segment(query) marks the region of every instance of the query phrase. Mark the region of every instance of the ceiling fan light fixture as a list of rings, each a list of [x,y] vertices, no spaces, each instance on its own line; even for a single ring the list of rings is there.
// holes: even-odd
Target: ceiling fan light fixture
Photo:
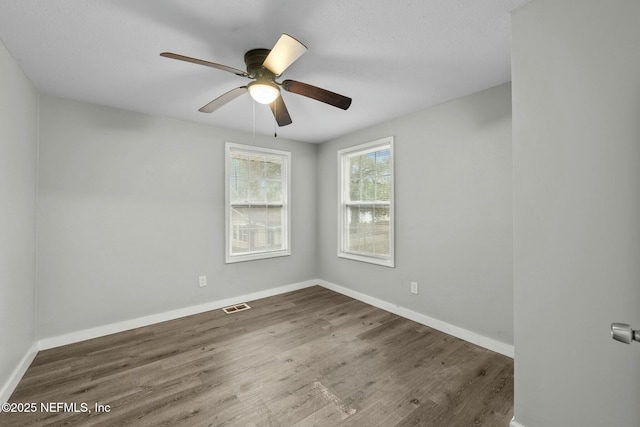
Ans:
[[[279,88],[276,84],[269,81],[262,81],[258,80],[248,84],[248,90],[252,98],[257,102],[263,104],[269,104],[273,102],[280,94]]]

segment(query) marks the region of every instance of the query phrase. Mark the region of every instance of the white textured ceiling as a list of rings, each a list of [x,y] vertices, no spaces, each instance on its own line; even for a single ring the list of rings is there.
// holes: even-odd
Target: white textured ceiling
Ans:
[[[278,129],[278,136],[308,142],[322,142],[365,127],[509,81],[510,77],[510,12],[529,0],[237,0],[223,1],[201,0],[0,0],[0,38],[38,90],[45,94],[131,110],[264,134],[274,134],[275,123],[268,106],[255,104],[247,94],[210,114],[197,112],[199,108],[228,90],[246,84],[249,80],[216,69],[160,57],[161,52],[168,51],[244,69],[243,55],[248,49],[272,47],[282,33],[288,33],[304,43],[309,50],[284,73],[281,79],[293,79],[328,89],[354,98],[350,109],[345,111],[282,90],[293,124]]]

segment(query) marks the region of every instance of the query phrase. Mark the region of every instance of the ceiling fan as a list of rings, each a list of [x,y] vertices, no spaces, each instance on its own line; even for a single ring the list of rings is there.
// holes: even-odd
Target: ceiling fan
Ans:
[[[244,56],[247,71],[228,66],[169,52],[162,52],[161,56],[207,66],[229,72],[253,80],[245,86],[238,87],[227,92],[200,108],[200,112],[211,113],[234,99],[248,92],[257,103],[269,104],[278,126],[290,125],[292,121],[286,106],[281,96],[280,89],[310,98],[342,109],[347,110],[352,102],[351,98],[314,86],[294,80],[285,80],[280,83],[276,81],[288,67],[307,51],[307,47],[294,38],[287,34],[282,34],[272,49],[253,49],[246,52]]]

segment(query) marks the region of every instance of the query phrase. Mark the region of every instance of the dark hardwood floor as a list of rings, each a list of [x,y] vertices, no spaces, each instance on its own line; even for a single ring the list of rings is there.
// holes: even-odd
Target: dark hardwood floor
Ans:
[[[398,426],[508,426],[513,413],[513,360],[321,287],[310,288],[250,302],[252,309],[228,315],[218,310],[39,352],[9,402],[37,404],[37,411],[29,413],[0,413],[1,426],[341,426],[385,427]]]

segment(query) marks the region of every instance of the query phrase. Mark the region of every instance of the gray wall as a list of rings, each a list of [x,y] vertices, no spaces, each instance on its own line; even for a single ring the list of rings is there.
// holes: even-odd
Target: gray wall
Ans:
[[[36,237],[35,216],[37,165],[37,141],[38,95],[4,46],[0,43],[0,116],[0,323],[0,387],[4,384],[34,342]]]
[[[588,427],[614,426],[633,427],[640,426],[640,345],[627,346],[610,340],[610,322],[624,322],[640,328],[640,92],[640,3],[636,0],[536,0],[514,14],[513,20],[514,202],[515,412],[516,422],[529,427],[577,426]]]
[[[424,111],[387,122],[323,144],[319,148],[318,204],[319,256],[319,274],[322,279],[409,309],[508,344],[513,343],[512,250],[511,93],[508,83]],[[396,243],[396,268],[390,268],[337,258],[337,150],[384,137],[395,135]],[[419,295],[410,295],[409,281],[418,281],[420,288]]]
[[[304,281],[316,277],[315,246],[316,207],[315,203],[316,145],[258,136],[197,124],[42,96],[40,104],[40,166],[38,219],[39,227],[39,337],[43,338],[71,332]],[[292,256],[226,265],[224,261],[224,141],[282,149],[292,151]],[[198,285],[198,275],[207,275],[209,285],[200,289]]]

